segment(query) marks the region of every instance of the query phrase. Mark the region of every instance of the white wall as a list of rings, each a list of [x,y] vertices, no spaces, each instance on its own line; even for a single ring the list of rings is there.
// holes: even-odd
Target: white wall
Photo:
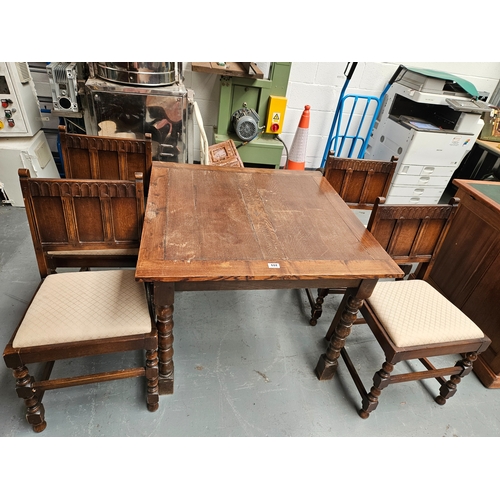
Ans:
[[[302,113],[305,105],[311,105],[311,114],[306,156],[306,168],[316,168],[320,166],[326,143],[340,94],[345,81],[344,72],[347,62],[293,62],[291,70],[287,92],[288,99],[283,132],[280,136],[290,149]],[[451,62],[447,63],[429,62],[359,62],[345,93],[379,96],[399,65],[411,66],[448,72],[469,81],[475,85],[478,91],[492,93],[500,79],[500,62]],[[219,76],[191,71],[191,63],[184,63],[185,86],[193,90],[202,115],[209,142],[213,135],[213,129],[217,121],[220,85]],[[195,126],[195,160],[199,160],[199,136]],[[371,107],[364,122],[369,123]],[[363,108],[356,107],[356,111]],[[283,155],[282,166],[285,161]]]

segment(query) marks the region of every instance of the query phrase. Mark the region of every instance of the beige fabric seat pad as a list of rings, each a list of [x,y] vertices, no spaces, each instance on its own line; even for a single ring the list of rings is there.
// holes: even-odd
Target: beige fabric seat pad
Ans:
[[[470,339],[483,338],[484,334],[476,324],[428,283],[421,280],[396,281],[378,282],[371,296],[367,301],[384,327],[396,346],[401,347],[416,346],[426,344],[443,343]]]
[[[107,271],[73,272],[50,275],[46,277],[33,300],[18,330],[13,343],[14,348],[118,337],[151,332],[151,322],[144,284],[135,281],[135,270],[111,270]]]

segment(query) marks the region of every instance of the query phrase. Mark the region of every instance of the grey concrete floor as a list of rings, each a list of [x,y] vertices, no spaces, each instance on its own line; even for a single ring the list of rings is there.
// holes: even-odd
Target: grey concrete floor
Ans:
[[[304,290],[257,291],[185,292],[176,294],[174,315],[175,391],[173,395],[161,397],[159,411],[151,413],[146,410],[144,379],[131,379],[46,392],[44,399],[47,427],[43,434],[34,434],[24,417],[24,403],[16,396],[14,379],[9,369],[0,367],[0,437],[88,437],[92,436],[235,437],[495,437],[500,435],[500,391],[486,389],[473,373],[463,380],[456,395],[443,407],[432,401],[439,385],[433,380],[392,385],[383,392],[378,409],[366,421],[358,417],[359,396],[342,360],[336,377],[330,381],[318,381],[313,371],[319,357],[325,350],[324,335],[340,300],[338,296],[327,297],[324,315],[314,328],[308,324],[309,307]],[[5,345],[16,327],[40,280],[24,209],[0,205],[0,339]],[[366,386],[383,362],[382,353],[366,326],[357,326],[348,340],[348,349]],[[127,353],[105,358],[86,358],[56,363],[54,374],[68,374],[77,369],[93,372],[118,366],[125,361],[141,361],[141,353]]]

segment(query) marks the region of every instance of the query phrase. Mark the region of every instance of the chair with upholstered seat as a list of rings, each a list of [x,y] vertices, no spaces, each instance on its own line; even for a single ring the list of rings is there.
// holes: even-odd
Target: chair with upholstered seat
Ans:
[[[434,378],[440,383],[440,392],[435,401],[442,405],[454,394],[461,379],[471,371],[474,359],[489,346],[490,340],[470,319],[426,281],[457,207],[457,199],[452,199],[448,205],[385,205],[379,199],[374,207],[367,227],[398,264],[419,263],[416,269],[406,280],[379,281],[371,295],[360,308],[363,318],[354,323],[366,322],[374,334],[385,355],[383,366],[374,376],[370,391],[366,390],[344,346],[340,351],[362,399],[362,406],[358,413],[364,419],[376,408],[382,389],[394,383]],[[407,373],[392,374],[397,362],[419,359],[426,370]],[[451,367],[437,368],[427,358],[446,355],[461,355],[459,360]],[[329,341],[341,317],[344,304],[349,304],[351,290],[347,291],[326,337]],[[330,345],[329,349],[338,350],[339,346]]]
[[[48,390],[133,377],[145,377],[147,382],[146,401],[148,410],[155,411],[158,407],[158,337],[150,300],[144,284],[135,280],[135,270],[128,254],[138,247],[144,215],[144,198],[141,173],[135,181],[73,180],[30,178],[29,171],[21,169],[19,173],[26,211],[40,274],[42,281],[29,305],[21,322],[3,352],[4,361],[13,371],[18,396],[25,400],[27,421],[32,425],[35,432],[42,432],[46,426],[42,396]],[[53,379],[49,378],[55,361],[136,350],[146,351],[143,365],[98,373],[79,374]],[[36,381],[26,366],[34,363],[46,363],[41,378]],[[72,267],[105,267],[109,269],[81,272],[72,270]],[[65,366],[72,372],[73,363]]]
[[[392,157],[389,161],[371,160],[335,157],[333,153],[329,153],[323,172],[324,176],[350,208],[357,210],[372,210],[378,197],[386,197],[398,162],[398,157]],[[322,313],[322,305],[326,296],[335,293],[344,293],[346,289],[334,289],[327,288],[319,289],[316,300],[310,290],[306,288],[306,292],[311,308],[310,325],[315,326]]]
[[[147,196],[152,165],[152,141],[151,134],[145,134],[145,139],[134,139],[130,138],[97,136],[68,133],[65,126],[59,126],[59,136],[66,179],[94,179],[127,180],[133,181],[136,172],[142,173],[145,193]]]

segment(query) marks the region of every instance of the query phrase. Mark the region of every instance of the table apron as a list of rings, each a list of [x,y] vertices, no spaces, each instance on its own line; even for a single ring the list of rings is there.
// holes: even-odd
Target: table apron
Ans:
[[[362,279],[341,279],[319,280],[254,280],[212,281],[189,281],[175,282],[174,287],[175,291],[198,291],[221,290],[255,290],[278,289],[292,289],[315,288],[348,288],[357,287],[361,283]],[[157,285],[168,284],[156,282]]]

